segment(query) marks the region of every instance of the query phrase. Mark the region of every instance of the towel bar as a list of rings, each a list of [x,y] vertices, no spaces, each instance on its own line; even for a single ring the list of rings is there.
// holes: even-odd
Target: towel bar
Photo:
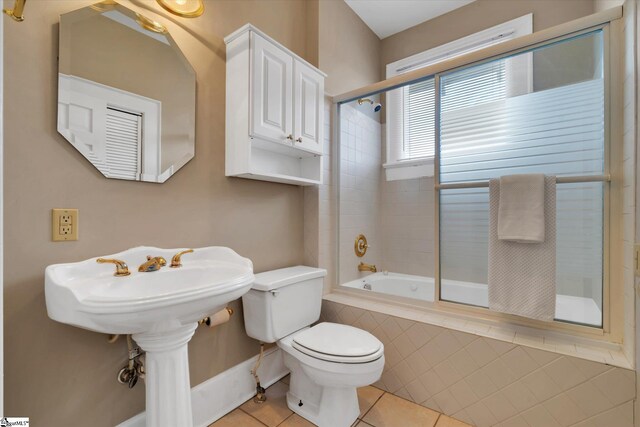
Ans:
[[[598,182],[610,182],[612,178],[608,175],[589,175],[579,176],[557,177],[556,182],[561,184],[566,183]],[[480,188],[489,187],[489,180],[484,181],[461,182],[451,183],[435,184],[435,190],[446,189]]]

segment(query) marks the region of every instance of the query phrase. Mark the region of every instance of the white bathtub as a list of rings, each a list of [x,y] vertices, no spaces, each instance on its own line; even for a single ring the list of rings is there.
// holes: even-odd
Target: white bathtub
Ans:
[[[390,272],[386,273],[380,272],[344,284],[341,286],[358,289],[362,289],[367,291],[432,302],[434,298],[434,278]],[[601,322],[601,312],[594,300],[589,298],[564,295],[557,295],[556,304],[556,319],[572,322],[599,326]],[[448,280],[442,280],[441,299],[466,304],[484,307],[488,307],[488,292],[486,284]]]

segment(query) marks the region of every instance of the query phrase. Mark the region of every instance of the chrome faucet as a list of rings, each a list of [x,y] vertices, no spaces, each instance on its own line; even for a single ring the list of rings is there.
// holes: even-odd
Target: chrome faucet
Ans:
[[[359,272],[363,272],[367,271],[375,273],[377,270],[376,266],[373,264],[368,264],[363,262],[360,262],[359,266],[358,264],[358,270]]]
[[[138,272],[151,272],[160,270],[161,267],[166,266],[167,262],[164,258],[159,256],[155,257],[147,256],[147,261],[138,267]]]

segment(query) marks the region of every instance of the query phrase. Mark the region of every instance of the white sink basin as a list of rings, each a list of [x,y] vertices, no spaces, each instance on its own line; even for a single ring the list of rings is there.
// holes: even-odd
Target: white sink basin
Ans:
[[[45,273],[45,291],[47,310],[50,318],[59,322],[102,333],[119,334],[132,334],[134,339],[146,353],[146,367],[147,425],[156,427],[173,426],[189,427],[193,425],[191,408],[187,345],[197,327],[198,320],[223,309],[228,302],[238,299],[249,290],[254,279],[251,261],[224,247],[209,247],[196,249],[182,258],[182,267],[172,269],[168,265],[155,272],[138,272],[138,266],[144,263],[148,256],[162,256],[168,261],[182,249],[163,249],[152,247],[138,247],[119,253],[102,257],[127,262],[131,275],[114,277],[116,269],[114,264],[98,264],[94,258],[74,263],[49,265]]]
[[[229,302],[239,298],[248,291],[253,280],[252,262],[229,249],[222,247],[201,248],[183,256],[183,266],[179,268],[164,267],[155,272],[137,272],[138,266],[146,261],[146,256],[162,256],[168,261],[181,249],[162,249],[151,247],[138,247],[119,253],[102,257],[121,260],[127,263],[131,272],[130,276],[114,277],[115,266],[111,264],[98,264],[95,258],[75,263],[50,265],[45,271],[45,291],[48,314],[53,320],[98,332],[117,334],[135,334],[151,330],[174,329],[178,326],[192,323],[223,308]]]

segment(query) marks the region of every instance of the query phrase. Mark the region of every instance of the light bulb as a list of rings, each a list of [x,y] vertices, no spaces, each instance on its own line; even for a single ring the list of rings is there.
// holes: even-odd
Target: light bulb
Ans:
[[[199,16],[203,14],[204,10],[204,4],[202,0],[156,0],[164,9],[176,15],[183,17],[191,18]]]

